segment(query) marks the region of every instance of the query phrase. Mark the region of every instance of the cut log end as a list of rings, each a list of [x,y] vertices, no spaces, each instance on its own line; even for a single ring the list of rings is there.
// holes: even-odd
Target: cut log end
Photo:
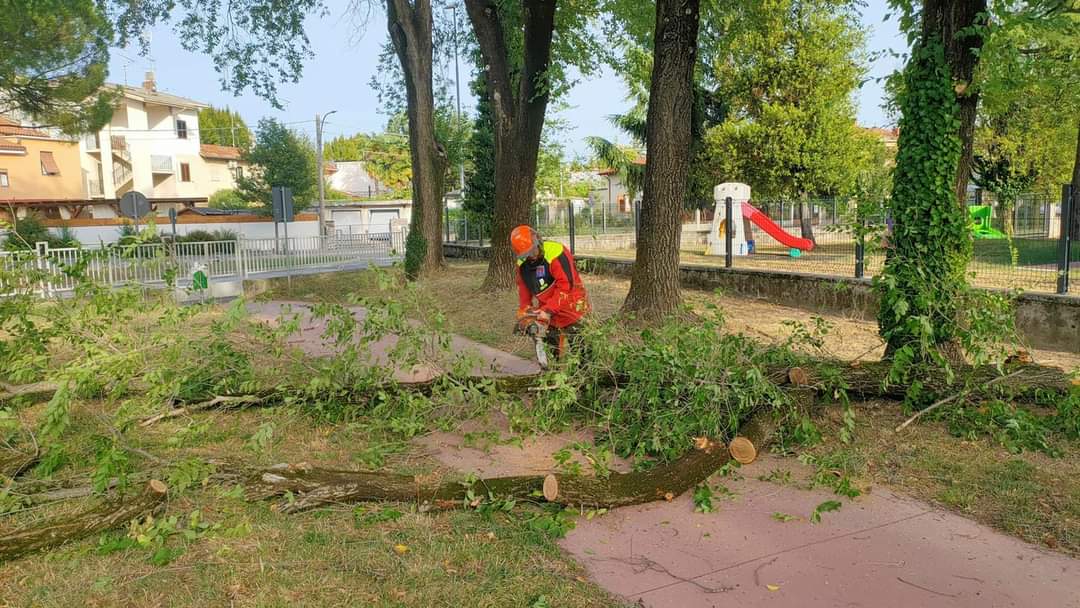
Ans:
[[[167,494],[168,489],[166,484],[160,480],[154,479],[150,479],[147,485],[147,491],[151,493],[159,495],[163,495]]]
[[[798,367],[792,367],[788,372],[788,379],[791,384],[797,386],[806,386],[810,384],[810,380],[809,373],[804,368]]]
[[[544,478],[543,485],[543,494],[546,501],[553,502],[558,498],[559,492],[559,486],[558,481],[554,475],[549,474]]]
[[[750,440],[744,437],[737,437],[730,442],[729,449],[731,457],[741,464],[750,464],[756,460],[757,452],[756,448]]]

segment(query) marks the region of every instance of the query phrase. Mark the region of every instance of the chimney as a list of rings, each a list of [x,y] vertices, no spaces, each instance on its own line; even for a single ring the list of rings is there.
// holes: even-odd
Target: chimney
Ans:
[[[149,91],[156,91],[156,87],[155,76],[153,71],[146,71],[145,74],[145,78],[143,84],[143,88]]]

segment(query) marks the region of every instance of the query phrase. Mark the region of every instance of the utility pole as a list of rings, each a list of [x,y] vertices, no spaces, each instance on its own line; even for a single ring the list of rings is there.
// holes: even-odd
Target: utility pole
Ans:
[[[325,202],[323,161],[323,155],[322,132],[325,119],[330,115],[337,111],[333,110],[321,116],[317,113],[315,118],[316,128],[317,168],[318,196],[318,226],[320,235],[324,236],[326,232],[325,227],[325,216],[324,212]]]

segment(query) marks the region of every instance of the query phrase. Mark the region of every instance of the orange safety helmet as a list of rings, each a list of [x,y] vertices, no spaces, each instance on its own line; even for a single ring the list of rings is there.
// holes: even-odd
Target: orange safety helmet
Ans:
[[[527,257],[538,244],[538,237],[535,231],[530,226],[524,225],[520,225],[512,230],[510,237],[510,241],[512,249],[516,257],[520,259]]]

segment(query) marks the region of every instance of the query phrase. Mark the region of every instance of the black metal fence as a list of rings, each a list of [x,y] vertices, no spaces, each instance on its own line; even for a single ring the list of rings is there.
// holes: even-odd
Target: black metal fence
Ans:
[[[710,233],[717,232],[714,245],[725,235],[711,209],[684,211],[681,249],[683,262],[690,263],[839,276],[871,277],[881,272],[889,244],[889,221],[881,221],[881,205],[844,199],[804,201],[771,200],[751,202],[768,220],[758,217],[758,223],[744,217],[745,250],[728,260],[722,247],[710,246]],[[968,269],[971,282],[975,286],[1065,294],[1075,290],[1080,278],[1080,248],[1069,239],[1069,217],[1068,198],[1064,192],[1061,200],[1032,194],[1020,197],[1011,213],[1011,228],[1001,212],[1001,206],[989,197],[971,197],[973,255]],[[545,237],[563,240],[576,252],[617,257],[634,257],[640,205],[634,204],[564,200],[541,201],[532,209],[532,223]],[[460,212],[450,214],[447,240],[486,243],[490,236],[490,225]],[[812,240],[813,246],[793,247],[791,238]],[[783,234],[768,226],[773,223]]]

